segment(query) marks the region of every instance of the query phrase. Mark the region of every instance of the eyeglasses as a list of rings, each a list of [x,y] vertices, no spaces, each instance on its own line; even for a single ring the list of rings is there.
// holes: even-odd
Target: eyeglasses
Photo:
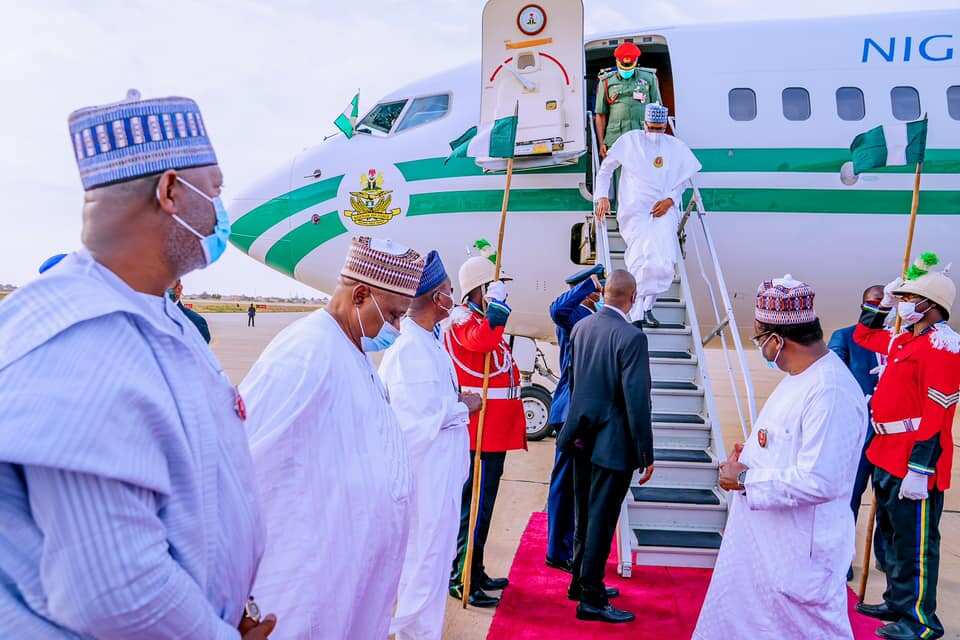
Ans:
[[[766,341],[774,333],[771,331],[767,331],[751,338],[751,340],[755,347],[758,349],[762,348],[762,346]]]

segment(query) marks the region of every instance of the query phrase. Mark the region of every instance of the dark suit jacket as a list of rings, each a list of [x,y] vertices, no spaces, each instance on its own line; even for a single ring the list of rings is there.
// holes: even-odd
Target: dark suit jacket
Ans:
[[[571,334],[571,355],[568,373],[570,382],[571,398],[569,412],[557,442],[559,447],[570,448],[579,440],[590,450],[592,463],[612,470],[628,472],[653,464],[653,447],[651,409],[651,378],[647,338],[643,331],[625,320],[613,309],[603,308],[600,312],[579,322]]]

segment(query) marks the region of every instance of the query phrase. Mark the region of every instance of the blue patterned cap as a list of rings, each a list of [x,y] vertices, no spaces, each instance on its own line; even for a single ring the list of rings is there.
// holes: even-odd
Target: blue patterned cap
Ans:
[[[197,105],[189,98],[173,97],[139,100],[139,92],[131,89],[126,100],[112,104],[83,108],[72,113],[68,119],[69,129],[84,189],[88,190],[173,169],[181,169],[216,164],[217,160]]]
[[[418,297],[431,291],[437,287],[447,279],[448,275],[437,251],[432,249],[427,256],[425,266],[414,297]]]
[[[645,122],[653,124],[666,124],[668,117],[668,109],[662,105],[657,103],[650,103],[646,105],[645,112]]]

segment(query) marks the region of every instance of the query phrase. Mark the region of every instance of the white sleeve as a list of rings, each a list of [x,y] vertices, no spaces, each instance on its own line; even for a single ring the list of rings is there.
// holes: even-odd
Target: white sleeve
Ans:
[[[752,510],[791,508],[803,505],[815,505],[836,499],[849,489],[853,471],[860,454],[865,427],[865,414],[836,386],[822,389],[812,394],[808,407],[803,411],[800,436],[802,441],[795,465],[785,468],[749,469],[744,482],[748,504]]]
[[[392,379],[387,382],[391,403],[403,431],[408,452],[412,460],[420,460],[443,428],[465,425],[469,421],[467,407],[450,392],[450,382],[405,382],[401,380]]]
[[[594,202],[598,202],[602,198],[609,198],[609,194],[611,189],[611,184],[615,170],[623,164],[622,155],[625,145],[621,142],[626,136],[621,136],[608,151],[594,179]]]

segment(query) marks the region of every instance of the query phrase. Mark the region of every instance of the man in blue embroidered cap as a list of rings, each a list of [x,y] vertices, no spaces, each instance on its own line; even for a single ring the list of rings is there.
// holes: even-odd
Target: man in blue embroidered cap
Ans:
[[[627,244],[625,260],[628,269],[637,281],[638,301],[633,310],[633,320],[643,320],[644,326],[655,328],[661,326],[652,313],[657,295],[668,290],[674,278],[677,248],[676,236],[680,218],[681,197],[687,183],[702,166],[684,142],[666,133],[668,112],[666,107],[653,103],[645,105],[646,130],[633,130],[620,137],[610,149],[597,174],[594,192],[595,212],[599,220],[610,213],[610,188],[615,169],[622,167],[619,183],[617,217],[620,231]]]
[[[440,341],[438,328],[455,306],[452,284],[437,251],[428,254],[422,277],[406,317],[401,319],[401,335],[386,353],[380,368],[380,375],[386,385],[406,443],[415,487],[411,504],[411,526],[400,581],[397,607],[390,631],[399,640],[440,640],[442,634],[450,560],[455,556],[462,489],[468,475],[469,450],[468,415],[480,409],[480,395],[473,393],[460,393],[453,362]]]
[[[165,292],[180,276],[214,262],[224,250],[230,224],[218,197],[223,179],[196,102],[185,98],[138,99],[133,95],[121,102],[78,110],[69,116],[70,137],[84,189],[82,249],[12,295],[13,304],[0,305],[0,491],[5,496],[0,524],[0,547],[18,552],[0,554],[0,591],[5,627],[29,638],[121,637],[126,638],[266,638],[276,622],[272,615],[261,622],[250,592],[263,547],[263,532],[253,482],[253,469],[243,427],[244,404],[199,334]]]

